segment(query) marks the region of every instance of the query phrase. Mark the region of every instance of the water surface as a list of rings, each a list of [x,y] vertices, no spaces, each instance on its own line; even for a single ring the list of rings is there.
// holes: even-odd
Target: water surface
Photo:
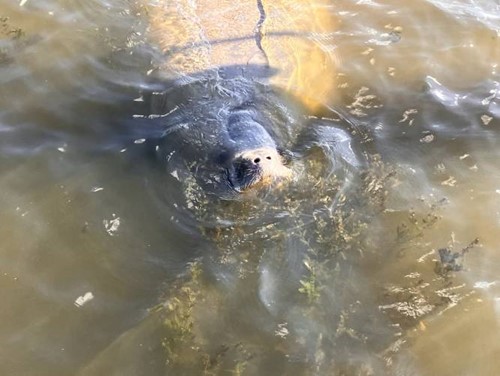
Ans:
[[[132,374],[308,374],[493,375],[499,367],[499,275],[500,175],[498,168],[500,132],[500,7],[496,1],[333,1],[328,10],[336,21],[330,32],[317,36],[335,54],[334,91],[323,104],[337,110],[344,119],[334,125],[359,130],[353,137],[358,154],[369,161],[366,168],[355,168],[334,178],[327,155],[317,154],[296,163],[303,179],[261,200],[203,206],[197,196],[186,206],[179,204],[184,192],[166,174],[143,139],[152,136],[144,117],[144,102],[134,101],[158,86],[149,73],[164,56],[147,37],[145,5],[127,2],[24,1],[20,3],[3,0],[0,7],[0,205],[0,286],[0,371],[7,375]]]

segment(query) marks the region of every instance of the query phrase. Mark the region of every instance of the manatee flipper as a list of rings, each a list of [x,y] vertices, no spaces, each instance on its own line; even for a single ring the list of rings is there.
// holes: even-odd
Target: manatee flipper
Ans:
[[[311,123],[305,129],[299,137],[298,141],[300,154],[305,154],[313,148],[320,148],[332,165],[332,169],[343,168],[348,170],[357,169],[363,166],[363,159],[356,151],[355,142],[355,138],[339,124],[329,119],[312,119]]]

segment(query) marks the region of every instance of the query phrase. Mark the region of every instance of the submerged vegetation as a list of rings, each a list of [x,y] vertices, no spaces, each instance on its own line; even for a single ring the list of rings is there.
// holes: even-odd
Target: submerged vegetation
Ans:
[[[178,352],[181,348],[189,350],[191,347],[189,346],[193,340],[193,307],[200,293],[200,283],[199,279],[201,275],[200,265],[197,263],[192,263],[189,267],[189,273],[187,277],[187,283],[182,284],[178,289],[176,295],[170,298],[167,302],[165,308],[166,313],[164,322],[168,335],[164,340],[162,344],[166,351],[168,362],[177,363],[182,355]]]
[[[0,14],[0,66],[10,65],[15,63],[16,59],[20,56],[30,47],[37,43],[42,41],[42,37],[40,35],[36,35],[28,31],[20,25],[23,24],[18,20],[14,20],[9,17]]]
[[[310,304],[317,300],[320,296],[320,287],[318,284],[316,273],[314,266],[311,266],[312,262],[311,260],[304,260],[304,264],[309,272],[310,273],[308,277],[299,281],[302,286],[297,290],[306,295]]]
[[[376,157],[371,157],[364,172],[339,176],[325,174],[316,159],[304,160],[302,179],[287,186],[286,191],[270,192],[254,201],[212,203],[194,185],[188,191],[188,207],[202,221],[201,231],[213,245],[213,253],[191,264],[181,283],[169,290],[167,302],[164,306],[164,324],[169,334],[163,341],[168,369],[175,373],[240,374],[256,372],[270,350],[283,360],[281,367],[286,367],[288,357],[295,357],[304,371],[315,369],[337,375],[345,371],[368,375],[392,365],[400,349],[408,341],[402,337],[408,331],[425,325],[422,320],[432,313],[449,309],[469,294],[461,283],[453,283],[449,273],[463,269],[457,263],[478,241],[473,242],[460,252],[447,252],[438,262],[447,277],[435,270],[424,239],[439,221],[446,199],[428,203],[421,200],[421,207],[406,213],[396,228],[380,230],[385,217],[393,215],[386,202],[398,187],[397,170],[384,164]],[[239,326],[245,327],[249,323],[234,309],[240,304],[241,294],[257,295],[277,321],[276,328],[258,329],[259,336],[241,335]],[[382,275],[385,266],[411,254],[420,255],[408,268],[405,285],[391,283],[388,275],[380,279],[382,293],[372,297],[368,285],[367,291],[353,290],[354,285],[360,285],[361,270],[376,267],[369,273]],[[354,347],[362,351],[373,339],[372,329],[361,319],[372,311],[376,321],[388,328],[385,341],[377,340],[381,345],[379,355],[370,363],[358,362],[351,351]],[[291,313],[281,312],[280,299],[286,299]],[[283,285],[273,273],[283,273],[287,275]],[[225,327],[227,320],[237,322],[236,327]],[[213,276],[213,265],[224,277]],[[229,289],[220,279],[230,281]],[[331,325],[337,329],[325,331]],[[249,311],[256,309],[253,305],[248,307]],[[293,319],[298,314],[301,320]]]
[[[251,294],[258,294],[271,311],[279,306],[280,295],[295,302],[294,308],[310,325],[317,320],[320,325],[329,323],[338,327],[332,337],[325,333],[300,329],[301,324],[282,314],[275,318],[282,321],[270,332],[261,333],[263,338],[270,337],[266,345],[268,350],[281,353],[284,360],[293,353],[306,354],[302,366],[307,368],[310,361],[318,363],[314,367],[341,369],[351,363],[347,358],[343,362],[326,360],[326,354],[340,354],[342,349],[335,350],[335,342],[352,341],[364,346],[368,337],[351,316],[356,317],[361,303],[354,300],[329,312],[323,305],[338,299],[349,290],[349,269],[368,252],[366,245],[374,216],[383,212],[388,187],[393,180],[394,171],[383,164],[377,156],[369,160],[369,168],[360,174],[349,173],[340,177],[322,172],[323,166],[315,159],[306,159],[302,168],[305,175],[276,194],[269,193],[261,200],[213,204],[195,187],[188,188],[187,205],[204,224],[211,223],[209,215],[217,226],[202,226],[201,231],[213,244],[214,253],[208,257],[214,263],[231,275],[232,284]],[[218,374],[224,363],[224,370],[239,374],[248,367],[258,367],[264,356],[261,339],[241,340],[238,330],[214,337],[206,327],[221,325],[216,316],[231,314],[234,297],[225,295],[223,286],[213,281],[214,276],[207,272],[207,262],[200,260],[190,266],[190,271],[182,284],[171,289],[165,308],[164,324],[170,334],[163,344],[169,369],[176,371],[202,369],[208,374]],[[288,285],[280,285],[272,275],[284,266],[288,264]],[[316,343],[310,350],[311,341]]]
[[[254,356],[242,343],[238,342],[229,344],[221,343],[207,343],[207,338],[202,337],[204,329],[200,326],[203,319],[203,313],[207,314],[211,310],[218,314],[217,306],[223,298],[215,292],[211,294],[204,279],[200,260],[189,264],[188,272],[174,288],[174,293],[170,296],[165,304],[156,308],[162,311],[165,336],[161,344],[165,350],[166,370],[170,370],[176,374],[203,374],[208,375],[219,374],[223,366],[225,372],[236,375],[242,374],[248,361]],[[231,362],[223,361],[230,354]]]
[[[479,244],[479,239],[477,238],[470,243],[465,247],[458,252],[454,252],[449,248],[441,248],[438,250],[439,258],[438,262],[436,262],[436,272],[444,276],[448,275],[451,272],[462,271],[464,268],[464,258],[467,253]]]
[[[446,200],[439,200],[435,203],[427,204],[428,210],[417,214],[415,210],[409,211],[406,218],[397,226],[395,246],[395,256],[409,259],[402,268],[403,278],[401,283],[401,275],[394,276],[399,282],[393,283],[388,280],[383,286],[379,309],[384,313],[403,330],[425,330],[425,320],[432,314],[442,313],[449,309],[454,307],[462,300],[475,293],[455,272],[464,271],[463,256],[479,244],[479,239],[475,239],[459,252],[452,252],[452,245],[444,248],[434,249],[429,247],[426,237],[434,228],[441,218],[439,212],[445,208]],[[451,234],[450,244],[454,244],[454,234]]]
[[[22,47],[26,42],[26,34],[24,30],[18,27],[12,25],[9,17],[0,17],[0,45],[1,43],[0,52],[0,65],[8,64],[13,62],[13,56],[15,53],[17,48]]]

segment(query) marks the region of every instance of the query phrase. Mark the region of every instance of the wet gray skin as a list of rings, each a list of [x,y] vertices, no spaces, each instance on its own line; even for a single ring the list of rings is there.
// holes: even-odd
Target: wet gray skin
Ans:
[[[351,137],[347,132],[330,124],[326,125],[319,121],[315,124],[306,118],[299,103],[245,77],[225,79],[218,77],[214,79],[205,79],[154,93],[150,99],[151,111],[148,118],[157,117],[148,124],[161,132],[156,144],[157,156],[169,175],[183,184],[193,178],[206,194],[225,199],[242,199],[250,192],[273,188],[296,177],[290,155],[300,160],[313,146],[323,149],[328,159],[345,161],[352,165],[357,165],[359,160],[350,147]]]
[[[231,186],[235,191],[240,192],[252,187],[265,180],[269,179],[289,177],[292,173],[283,164],[282,157],[278,152],[276,143],[262,125],[255,121],[250,111],[241,110],[234,113],[229,117],[227,125],[228,148],[227,155],[227,160],[223,162],[227,170],[227,178]]]

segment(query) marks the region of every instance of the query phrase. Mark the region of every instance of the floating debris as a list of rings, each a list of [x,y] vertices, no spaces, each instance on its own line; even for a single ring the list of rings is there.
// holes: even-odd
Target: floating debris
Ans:
[[[142,138],[134,140],[134,143],[137,144],[141,144],[145,142],[146,140],[145,138]]]
[[[118,229],[120,225],[120,218],[115,216],[115,214],[113,214],[113,217],[115,218],[108,220],[103,220],[103,224],[105,228],[107,233],[111,236],[114,236],[118,230]]]
[[[491,121],[494,118],[487,115],[483,115],[482,114],[481,119],[484,125],[488,125]]]
[[[450,309],[456,306],[462,300],[471,294],[471,292],[461,295],[457,292],[454,291],[462,289],[467,285],[462,284],[461,285],[453,286],[435,291],[436,295],[448,302],[446,306],[440,313],[441,314]]]
[[[367,55],[374,51],[374,49],[372,48],[368,48],[362,52],[361,51],[361,55]]]
[[[180,180],[177,170],[173,170],[175,171],[171,172],[171,176],[173,176],[176,180],[180,181]]]
[[[92,187],[91,190],[91,192],[95,193],[96,192],[102,191],[104,188],[95,186],[96,187]]]
[[[285,337],[289,334],[289,330],[286,328],[287,322],[278,324],[278,328],[279,329],[275,330],[275,335],[282,338],[287,338]]]
[[[418,263],[420,263],[424,262],[427,257],[431,255],[435,254],[435,250],[431,250],[430,252],[426,253],[419,258],[417,260]]]
[[[489,282],[485,281],[479,281],[474,284],[473,288],[480,289],[484,289],[484,290],[488,289],[492,286],[496,285],[498,281]]]
[[[413,278],[418,278],[422,275],[421,274],[417,272],[413,272],[413,273],[408,274],[403,277],[408,278],[410,278],[415,279]]]
[[[407,109],[403,114],[403,116],[401,120],[399,120],[399,124],[400,123],[407,121],[410,117],[410,116],[418,113],[418,110],[416,109]]]
[[[442,184],[440,185],[453,187],[455,186],[457,182],[455,178],[452,176],[451,175],[448,179],[440,183]]]
[[[362,86],[355,95],[353,103],[347,106],[350,113],[356,116],[362,117],[367,116],[366,110],[371,109],[375,109],[383,107],[383,106],[378,100],[377,96],[369,93],[370,88]]]
[[[390,345],[382,354],[383,358],[385,361],[387,366],[392,366],[393,362],[392,356],[398,353],[403,346],[407,341],[407,340],[402,339],[398,339]]]
[[[399,313],[404,316],[410,317],[414,319],[425,315],[433,311],[435,306],[429,303],[421,296],[414,296],[411,301],[404,301],[398,302],[391,304],[378,306],[380,310],[385,311],[391,309],[395,310]]]
[[[395,30],[388,33],[381,33],[379,34],[377,39],[369,39],[368,43],[381,46],[386,46],[395,43],[399,42],[401,39],[401,32],[398,28],[398,30]]]
[[[75,300],[74,304],[76,307],[80,307],[87,303],[94,298],[94,294],[93,296],[92,292],[86,292],[83,296],[80,296]]]
[[[444,173],[446,171],[446,167],[443,163],[439,163],[439,164],[435,166],[435,169],[437,173]]]
[[[483,105],[489,105],[492,101],[492,100],[496,98],[497,94],[497,90],[492,90],[490,91],[491,95],[482,100],[481,103]]]
[[[434,141],[435,137],[433,134],[428,134],[426,135],[420,139],[420,142],[423,143],[429,143],[433,141]]]

